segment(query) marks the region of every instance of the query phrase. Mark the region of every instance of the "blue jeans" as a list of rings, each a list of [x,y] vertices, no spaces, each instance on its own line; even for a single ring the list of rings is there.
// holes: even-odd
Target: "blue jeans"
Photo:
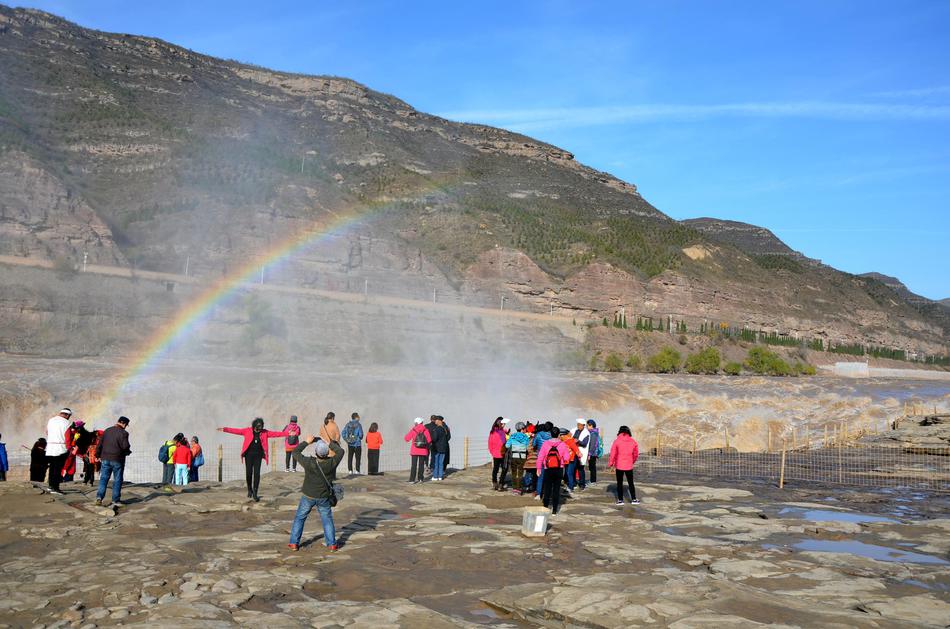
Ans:
[[[304,495],[300,500],[295,516],[290,535],[290,543],[299,545],[307,518],[314,507],[319,511],[324,531],[324,542],[326,546],[336,545],[335,529],[329,498],[312,499]]]
[[[578,483],[582,488],[586,486],[586,480],[585,467],[581,464],[579,459],[576,459],[568,464],[567,471],[567,482],[569,489],[573,490]],[[579,473],[579,480],[574,479]]]
[[[537,495],[541,496],[542,492],[542,487],[544,472],[544,468],[537,474],[536,491]]]
[[[189,465],[185,464],[175,464],[175,471],[174,484],[179,485],[187,485],[189,477]]]
[[[105,495],[110,476],[114,475],[112,493],[112,502],[115,503],[120,500],[121,492],[121,486],[123,481],[124,463],[107,460],[102,460],[101,464],[100,479],[97,494],[97,499],[102,500]]]
[[[432,477],[440,479],[444,478],[445,453],[440,453],[436,452],[434,455],[434,461]]]

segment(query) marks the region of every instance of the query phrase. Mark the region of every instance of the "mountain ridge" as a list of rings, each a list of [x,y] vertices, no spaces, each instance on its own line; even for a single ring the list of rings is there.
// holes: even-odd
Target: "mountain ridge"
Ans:
[[[490,304],[504,294],[526,306],[599,318],[626,304],[645,314],[667,313],[695,320],[711,319],[804,335],[942,350],[947,345],[942,320],[919,312],[887,285],[817,265],[790,249],[751,254],[736,243],[710,236],[696,223],[674,221],[641,197],[636,186],[577,162],[569,151],[525,136],[483,125],[454,122],[417,111],[401,100],[345,78],[293,74],[209,57],[152,38],[88,30],[43,12],[0,7],[0,127],[0,172],[21,182],[0,191],[0,253],[119,264],[150,270],[220,276],[241,262],[246,251],[258,251],[344,208],[363,205],[383,207],[374,221],[356,226],[314,253],[303,252],[273,280],[316,286],[353,282],[391,285],[410,294],[447,293],[464,302]],[[80,207],[92,212],[80,237],[70,222]]]

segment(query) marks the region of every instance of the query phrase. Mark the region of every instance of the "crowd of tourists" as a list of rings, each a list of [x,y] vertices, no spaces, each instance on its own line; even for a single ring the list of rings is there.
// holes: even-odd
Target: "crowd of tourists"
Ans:
[[[490,471],[492,490],[533,497],[557,515],[565,498],[598,484],[598,465],[607,454],[606,469],[616,471],[616,505],[624,505],[626,483],[630,504],[638,504],[632,471],[640,452],[628,426],[622,426],[608,449],[595,419],[578,418],[574,429],[556,427],[551,421],[517,421],[497,416],[489,430],[486,444],[492,460]],[[327,413],[316,435],[304,437],[297,415],[292,415],[283,430],[267,430],[263,417],[254,418],[249,427],[219,427],[218,431],[243,437],[240,456],[245,465],[247,498],[258,502],[262,464],[269,464],[270,439],[283,439],[285,473],[304,471],[302,493],[291,530],[289,549],[298,551],[305,522],[314,508],[319,512],[324,531],[324,544],[332,551],[338,547],[331,510],[344,493],[337,481],[337,470],[346,454],[348,474],[362,475],[362,449],[366,445],[368,474],[380,475],[379,462],[383,439],[375,421],[364,431],[359,413],[353,412],[341,431],[334,412]],[[38,439],[31,451],[30,480],[38,483],[47,479],[49,493],[61,495],[60,483],[73,481],[79,460],[83,462],[83,484],[95,485],[95,474],[100,472],[95,502],[101,506],[111,479],[113,506],[120,506],[125,460],[131,453],[128,429],[131,420],[123,416],[105,430],[88,430],[82,420],[72,420],[72,410],[64,408],[47,422],[47,437]],[[428,422],[417,416],[404,438],[409,450],[409,484],[445,481],[450,457],[451,430],[442,415],[431,415]],[[161,444],[157,458],[162,465],[162,482],[168,490],[197,481],[204,457],[198,436],[188,439],[182,432]],[[0,480],[4,480],[8,465],[5,445],[0,441]],[[315,456],[304,456],[304,451],[312,443]]]

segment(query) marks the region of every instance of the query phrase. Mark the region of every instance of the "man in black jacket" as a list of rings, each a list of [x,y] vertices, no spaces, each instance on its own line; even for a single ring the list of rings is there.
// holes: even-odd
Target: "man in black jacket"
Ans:
[[[130,421],[127,417],[121,416],[115,425],[105,430],[97,446],[96,456],[101,460],[101,471],[96,501],[96,505],[101,505],[105,495],[110,476],[114,474],[112,494],[112,506],[120,506],[121,488],[126,457],[131,453],[129,437],[126,429]]]
[[[335,529],[330,501],[332,493],[331,482],[337,468],[343,459],[344,451],[336,442],[327,443],[311,435],[293,450],[292,456],[305,473],[302,489],[302,494],[291,530],[289,547],[293,552],[298,550],[306,520],[313,508],[317,508],[321,517],[324,533],[324,543],[330,551],[336,551],[338,547],[336,542]],[[304,448],[316,441],[315,449],[316,457],[308,457],[303,455]]]

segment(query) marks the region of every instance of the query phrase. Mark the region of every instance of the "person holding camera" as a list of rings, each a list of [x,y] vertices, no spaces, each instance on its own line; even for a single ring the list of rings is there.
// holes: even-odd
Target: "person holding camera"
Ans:
[[[331,552],[338,549],[332,512],[332,508],[336,503],[337,497],[331,480],[344,455],[344,451],[340,445],[334,441],[327,442],[310,435],[293,450],[292,456],[305,472],[302,489],[302,494],[292,526],[288,548],[292,551],[298,551],[305,523],[311,511],[316,507],[321,517],[324,533],[324,543]],[[303,450],[316,441],[315,451],[316,457],[303,456]]]

